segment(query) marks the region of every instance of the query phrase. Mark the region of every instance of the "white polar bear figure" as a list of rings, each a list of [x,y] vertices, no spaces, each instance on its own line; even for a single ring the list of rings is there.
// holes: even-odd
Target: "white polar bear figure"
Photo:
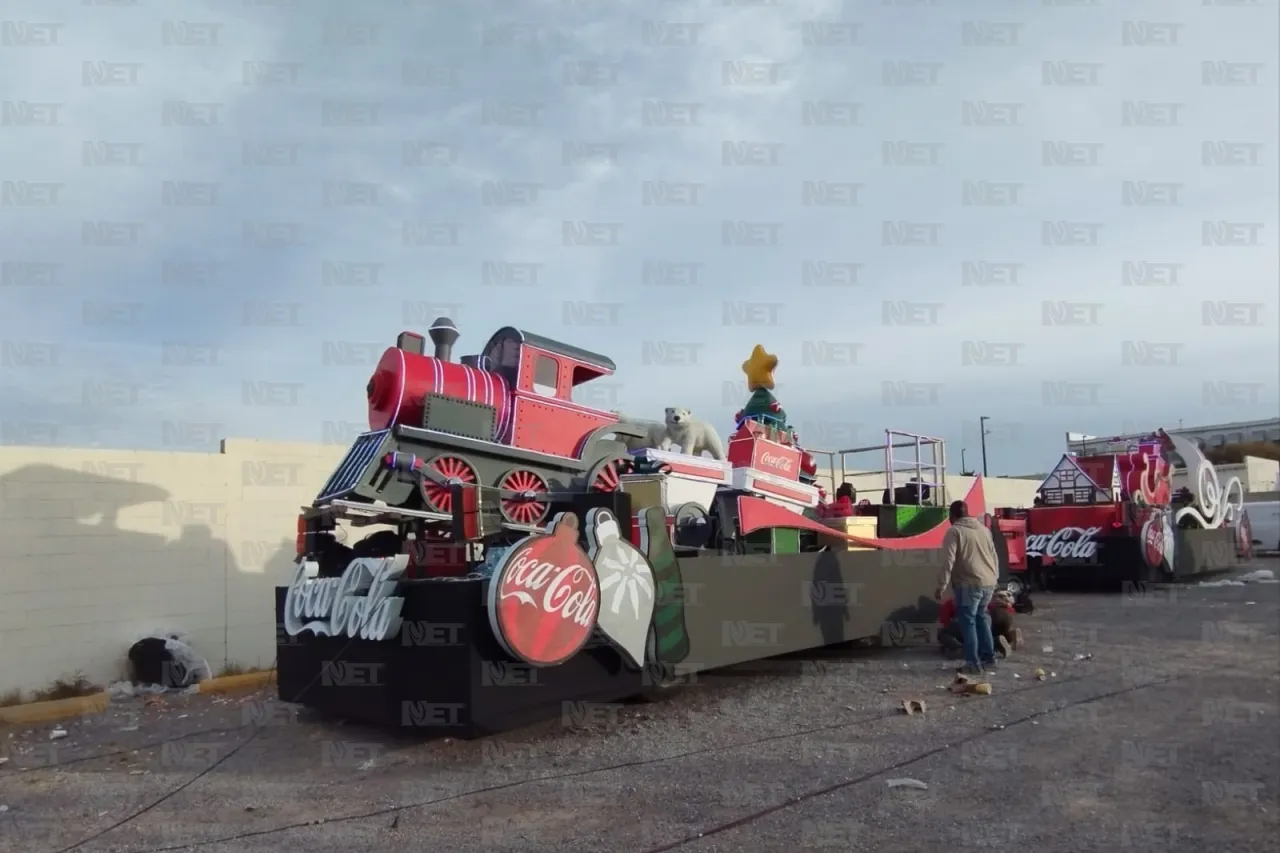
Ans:
[[[714,429],[704,421],[694,417],[688,408],[672,407],[665,410],[665,435],[668,441],[668,447],[672,444],[679,446],[682,453],[695,456],[702,456],[705,451],[715,460],[724,460],[724,451],[722,441]]]
[[[716,460],[724,460],[723,444],[719,436],[709,424],[694,417],[689,409],[680,407],[670,407],[665,410],[664,422],[641,421],[627,417],[618,412],[613,412],[620,420],[646,428],[647,434],[644,438],[619,437],[630,451],[649,449],[669,451],[677,444],[683,454],[701,456],[705,450]]]
[[[645,437],[617,436],[617,440],[621,441],[629,451],[635,451],[649,449],[667,450],[670,446],[670,441],[667,437],[667,429],[665,423],[634,419],[615,411],[611,413],[619,416],[619,421],[646,429]]]

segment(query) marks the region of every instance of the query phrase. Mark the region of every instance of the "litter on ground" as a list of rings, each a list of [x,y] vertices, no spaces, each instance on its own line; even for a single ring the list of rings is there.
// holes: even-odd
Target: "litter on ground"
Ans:
[[[919,780],[904,777],[887,780],[887,784],[889,788],[898,788],[902,787],[920,790],[928,790],[927,784]]]
[[[992,689],[989,682],[980,682],[972,679],[962,674],[957,674],[955,680],[950,687],[950,690],[955,693],[969,695],[991,695]]]
[[[1273,570],[1267,569],[1259,569],[1231,578],[1203,581],[1198,584],[1199,587],[1234,587],[1243,586],[1249,583],[1258,583],[1267,584],[1280,583],[1276,578]]]

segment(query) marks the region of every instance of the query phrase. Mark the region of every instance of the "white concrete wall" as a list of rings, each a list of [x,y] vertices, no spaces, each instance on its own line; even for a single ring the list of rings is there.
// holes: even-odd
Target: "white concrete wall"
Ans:
[[[228,440],[220,454],[0,447],[0,692],[38,689],[78,671],[99,684],[122,676],[126,650],[138,638],[155,631],[184,631],[216,672],[229,662],[245,666],[269,666],[274,659],[273,587],[288,581],[295,552],[296,516],[301,506],[310,502],[345,452],[346,447]]]
[[[1245,493],[1269,492],[1280,490],[1277,480],[1280,475],[1280,461],[1250,456],[1246,456],[1243,462],[1234,464],[1220,464],[1215,466],[1220,484],[1224,486],[1233,477],[1239,478]],[[1184,487],[1190,487],[1188,472],[1180,468],[1173,473],[1172,484],[1174,490]]]
[[[1280,460],[1274,460],[1250,456],[1246,456],[1244,462],[1246,466],[1247,478],[1241,478],[1247,492],[1267,492],[1280,490]]]
[[[0,446],[0,691],[38,689],[79,672],[97,684],[122,677],[126,651],[138,638],[154,632],[183,631],[216,671],[229,663],[268,667],[274,660],[273,588],[287,581],[292,571],[297,510],[312,499],[347,450],[345,446],[232,440],[217,454]],[[989,507],[1030,505],[1036,481],[990,478],[985,486]],[[855,475],[854,486],[876,500],[885,486],[882,475]],[[972,478],[948,477],[952,499],[964,497]]]

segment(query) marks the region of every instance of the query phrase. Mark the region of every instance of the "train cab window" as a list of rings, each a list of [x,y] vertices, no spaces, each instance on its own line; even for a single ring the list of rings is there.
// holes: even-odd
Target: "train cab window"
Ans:
[[[544,396],[553,397],[557,396],[559,375],[559,364],[555,359],[544,355],[537,355],[534,365],[533,388],[534,392]]]

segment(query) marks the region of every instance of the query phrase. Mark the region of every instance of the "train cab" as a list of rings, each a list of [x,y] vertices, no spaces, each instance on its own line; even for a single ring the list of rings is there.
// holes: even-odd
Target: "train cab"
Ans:
[[[476,358],[480,368],[500,375],[512,390],[513,416],[509,434],[504,441],[515,447],[563,456],[576,456],[583,438],[592,430],[617,421],[616,415],[576,403],[572,398],[573,389],[578,385],[614,373],[617,365],[607,357],[511,327],[505,327],[494,334]]]

